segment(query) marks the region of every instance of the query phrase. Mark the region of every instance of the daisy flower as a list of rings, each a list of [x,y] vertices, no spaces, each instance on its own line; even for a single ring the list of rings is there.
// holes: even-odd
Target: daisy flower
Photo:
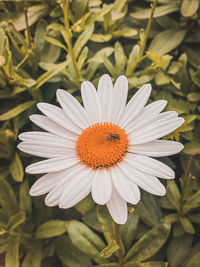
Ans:
[[[140,188],[154,195],[163,196],[166,192],[164,185],[156,178],[173,179],[175,175],[173,170],[161,162],[151,157],[168,156],[180,152],[183,148],[183,144],[173,141],[157,140],[174,131],[184,123],[184,119],[178,117],[177,113],[173,111],[161,112],[165,107],[168,101],[160,100],[145,106],[151,93],[151,84],[144,84],[127,104],[128,82],[126,76],[120,76],[113,85],[110,77],[106,74],[100,78],[97,91],[90,81],[83,82],[81,86],[81,93],[84,107],[69,93],[61,89],[57,89],[57,98],[61,108],[47,103],[38,103],[38,108],[44,115],[31,115],[30,120],[45,131],[33,131],[20,134],[19,138],[23,141],[17,147],[24,152],[47,159],[38,162],[30,165],[26,168],[26,172],[32,174],[45,174],[33,184],[30,190],[32,197],[48,193],[45,199],[46,206],[58,206],[65,209],[75,205],[91,193],[94,202],[100,205],[106,205],[114,221],[119,224],[124,224],[127,220],[127,202],[136,205],[140,199]]]

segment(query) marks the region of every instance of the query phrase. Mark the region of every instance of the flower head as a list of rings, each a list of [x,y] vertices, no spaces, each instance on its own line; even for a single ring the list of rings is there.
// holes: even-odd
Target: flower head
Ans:
[[[46,159],[30,165],[26,168],[26,172],[32,174],[47,173],[36,181],[30,190],[32,197],[48,193],[45,199],[46,205],[51,206],[59,205],[60,208],[71,208],[87,196],[90,192],[94,201],[100,205],[106,205],[114,221],[123,225],[127,219],[127,203],[137,204],[140,199],[140,192],[139,187],[152,194],[162,196],[166,193],[165,186],[156,178],[171,179],[175,177],[173,170],[161,162],[152,158],[173,155],[184,149],[182,144],[174,141],[158,140],[178,128],[184,122],[184,118],[179,118],[175,111],[161,112],[168,103],[164,100],[159,100],[145,106],[151,93],[151,84],[146,84],[140,88],[127,104],[128,82],[125,76],[120,76],[113,85],[109,76],[105,74],[100,78],[97,91],[91,82],[87,81],[82,83],[81,92],[84,107],[69,93],[61,89],[57,89],[57,98],[62,108],[46,103],[39,103],[38,108],[44,115],[34,115],[30,116],[31,121],[48,132],[33,131],[20,134],[19,138],[23,141],[18,146],[20,150]]]

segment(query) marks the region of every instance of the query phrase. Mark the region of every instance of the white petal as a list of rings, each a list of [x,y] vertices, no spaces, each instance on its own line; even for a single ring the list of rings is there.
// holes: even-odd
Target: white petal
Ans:
[[[77,126],[83,129],[87,128],[89,125],[89,119],[87,114],[85,110],[81,104],[77,101],[75,97],[74,97],[70,94],[64,90],[60,89],[58,89],[57,92],[57,98],[65,113],[67,117],[71,119]]]
[[[127,209],[127,205],[126,201],[122,199],[116,190],[114,186],[112,190],[112,195],[110,200],[106,204],[110,214],[115,222],[118,224],[124,224],[126,223],[128,214]]]
[[[84,165],[80,164],[78,164],[67,170],[65,177],[62,178],[64,179],[60,179],[54,187],[48,194],[45,199],[45,204],[48,206],[54,206],[59,204],[59,200],[65,189],[70,182],[71,182],[75,175],[79,174],[81,172],[86,168]]]
[[[17,146],[18,148],[19,149],[24,152],[27,153],[37,156],[46,158],[65,157],[65,155],[70,154],[71,156],[71,153],[75,152],[75,145],[74,148],[68,148],[51,146],[51,144],[46,145],[41,143],[42,144],[37,144],[26,142],[22,142]]]
[[[41,115],[34,114],[34,115],[29,116],[30,120],[35,124],[41,128],[52,133],[61,137],[63,137],[67,139],[73,140],[77,140],[78,137],[77,134],[73,133],[74,132],[69,131],[55,122],[45,116]]]
[[[52,190],[60,181],[61,180],[65,177],[66,177],[69,171],[68,169],[59,172],[55,172],[46,174],[39,178],[33,185],[30,190],[29,194],[32,196],[38,196],[46,193]]]
[[[156,195],[161,196],[165,195],[166,191],[166,190],[163,184],[155,177],[151,175],[148,175],[140,171],[133,167],[131,161],[125,158],[124,159],[124,160],[118,163],[118,165],[121,169],[133,182],[146,191],[152,194]]]
[[[147,156],[133,154],[127,153],[127,154],[126,158],[130,160],[132,165],[137,169],[145,173],[161,178],[167,179],[171,179],[175,178],[175,174],[173,170],[169,167],[163,163],[155,159],[153,159]]]
[[[40,103],[38,104],[37,105],[38,109],[50,119],[54,121],[60,125],[68,130],[78,135],[82,134],[82,130],[78,127],[66,116],[64,111],[60,108],[54,105],[46,103]]]
[[[125,129],[127,133],[129,133],[134,129],[138,128],[138,125],[139,127],[141,123],[145,125],[145,124],[151,117],[155,117],[155,115],[159,114],[165,107],[167,103],[167,101],[163,100],[159,100],[150,104],[143,108],[139,114],[125,127],[123,128]]]
[[[100,205],[103,205],[107,203],[111,196],[112,191],[112,187],[110,174],[109,170],[102,168],[104,169],[97,169],[92,183],[92,188],[91,193],[92,191],[92,197],[95,202]]]
[[[144,107],[146,103],[147,102],[151,92],[151,84],[146,84],[140,88],[135,95],[131,98],[126,107],[123,115],[121,119],[120,120],[119,125],[124,128],[125,126],[129,124],[129,122],[133,120],[141,111]]]
[[[108,118],[108,110],[109,102],[112,90],[113,90],[113,85],[110,76],[108,74],[104,74],[100,79],[98,85],[98,93],[101,105],[102,117],[102,122],[107,122]]]
[[[168,119],[170,120],[163,118],[165,119],[158,120],[144,128],[136,130],[134,133],[129,136],[130,144],[133,145],[147,143],[162,137],[172,132],[178,128],[184,123],[184,119],[182,118]]]
[[[76,142],[73,140],[66,139],[47,132],[31,131],[33,132],[27,132],[23,133],[18,136],[20,140],[27,142],[31,143],[29,144],[42,145],[54,147],[65,148],[74,148],[74,150],[76,146]]]
[[[63,170],[75,165],[79,163],[79,159],[76,157],[72,157],[75,155],[69,156],[71,155],[68,155],[68,159],[66,156],[61,158],[53,158],[34,163],[30,165],[26,168],[26,172],[32,174],[38,174],[42,173],[55,172]]]
[[[121,170],[121,169],[116,166],[111,168],[112,174],[112,181],[119,194],[125,201],[130,203],[134,205],[135,204],[137,204],[140,199],[140,192],[138,186],[128,179],[128,178]]]
[[[119,120],[121,116],[124,111],[126,103],[128,91],[128,81],[126,77],[124,76],[120,76],[116,81],[114,85],[114,87],[111,93],[108,109],[108,122],[118,123]]]
[[[93,178],[95,173],[93,169],[89,168],[87,169],[86,169],[81,172],[74,177],[72,179],[67,185],[63,193],[60,198],[59,203],[59,207],[62,208],[69,208],[75,205],[83,199],[89,194],[91,190],[91,186]]]
[[[149,113],[149,115],[145,118],[141,118],[139,114],[139,116],[137,116],[141,119],[135,122],[135,120],[131,123],[129,125],[129,129],[128,131],[125,129],[127,133],[131,136],[136,134],[138,130],[139,131],[142,131],[143,128],[149,126],[155,122],[161,122],[159,123],[170,121],[168,120],[176,118],[178,117],[178,113],[174,111],[169,111],[159,114],[154,114]]]
[[[128,149],[128,151],[132,152],[133,153],[145,155],[153,157],[158,157],[169,156],[180,152],[184,147],[181,143],[174,141],[160,140],[156,140],[148,143],[137,145],[130,145]]]
[[[89,117],[91,125],[92,124],[100,122],[101,122],[101,106],[99,96],[95,88],[91,82],[87,81],[81,84],[81,91],[83,103],[86,111]]]

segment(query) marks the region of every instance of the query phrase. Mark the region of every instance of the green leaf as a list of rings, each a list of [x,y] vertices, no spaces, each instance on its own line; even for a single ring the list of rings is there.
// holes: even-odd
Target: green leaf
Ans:
[[[200,206],[200,191],[197,192],[188,198],[183,206],[183,214],[185,214],[190,210],[194,208],[196,208]]]
[[[170,266],[177,267],[175,266],[180,266],[180,265],[189,254],[192,246],[192,242],[193,238],[192,235],[186,234],[183,235],[179,237],[174,237],[171,241],[168,247],[167,252],[167,258],[169,265]]]
[[[23,261],[22,266],[23,267],[40,267],[42,263],[42,251],[43,253],[42,243],[39,241],[34,241],[31,248],[27,253]]]
[[[131,248],[126,255],[124,259],[125,261],[126,262],[130,260],[137,261],[143,261],[149,258],[155,254],[162,247],[166,241],[169,235],[171,229],[170,224],[166,223],[161,223],[153,228],[141,237]]]
[[[200,214],[190,214],[187,216],[190,221],[194,223],[200,223]]]
[[[171,28],[173,29],[166,30],[162,32],[158,33],[152,41],[149,48],[150,51],[154,51],[155,52],[159,55],[163,55],[168,53],[174,49],[178,47],[183,40],[185,36],[186,32],[186,30],[179,29],[175,28]]]
[[[139,217],[137,213],[135,212],[131,213],[129,213],[127,222],[126,223],[126,224],[120,226],[120,230],[122,241],[127,251],[129,249],[133,241],[134,240],[138,225]]]
[[[50,6],[45,4],[40,4],[42,5],[34,5],[28,8],[28,13],[27,11],[29,27],[37,21],[44,16],[49,13],[49,10]],[[14,24],[15,28],[19,31],[26,29],[26,25],[24,17],[24,13],[22,11],[21,16],[19,16],[15,21],[14,19]]]
[[[8,226],[9,230],[13,230],[25,221],[26,217],[24,212],[22,211],[21,211],[16,214],[10,217],[8,222]]]
[[[161,17],[168,14],[172,13],[178,10],[180,10],[179,9],[178,5],[173,5],[173,3],[169,5],[164,5],[156,7],[154,14],[154,18]],[[151,8],[147,9],[141,8],[140,9],[132,13],[130,13],[130,16],[136,19],[148,19],[150,16],[151,12]]]
[[[87,58],[88,54],[88,48],[86,45],[83,50],[82,50],[80,55],[78,59],[77,65],[80,70],[82,69]]]
[[[99,33],[100,34],[92,34],[90,38],[91,41],[96,42],[102,43],[107,42],[112,39],[112,34],[108,34],[107,32],[107,34],[103,34]]]
[[[191,102],[196,102],[200,101],[200,93],[198,92],[194,92],[187,94],[187,99]]]
[[[190,17],[194,15],[197,11],[199,6],[199,0],[184,0],[182,1],[181,10],[181,14],[185,17]]]
[[[58,40],[49,36],[46,36],[45,39],[46,41],[54,45],[55,46],[57,46],[65,50],[66,51],[68,51],[66,46],[64,45]]]
[[[179,217],[177,213],[172,213],[168,215],[167,215],[164,217],[162,219],[163,222],[172,223],[177,222],[179,219]]]
[[[12,266],[18,267],[20,266],[19,259],[19,245],[20,239],[18,235],[17,237],[13,237],[9,239],[9,243],[7,244],[6,251],[5,261],[6,267],[14,267]]]
[[[72,242],[68,236],[61,236],[57,238],[55,242],[55,247],[56,253],[60,259],[63,263],[64,264],[69,267],[73,266],[80,267],[87,267],[91,265],[91,262],[89,257],[74,246]]]
[[[184,229],[187,233],[194,234],[195,232],[195,230],[192,224],[188,218],[186,217],[180,217],[180,221]]]
[[[126,75],[129,76],[131,76],[135,62],[139,54],[140,48],[141,47],[137,44],[135,45],[134,45],[132,49],[130,54],[129,55],[127,65]]]
[[[107,246],[108,247],[106,247],[101,251],[100,256],[104,258],[110,258],[113,254],[114,253],[120,248],[118,244],[115,242],[117,241],[111,240]]]
[[[102,232],[102,230],[101,225],[97,218],[97,216],[96,207],[95,207],[89,211],[82,216],[82,219],[84,223],[95,230],[100,231],[98,232]]]
[[[67,231],[68,227],[68,223],[67,221],[57,220],[52,220],[48,221],[39,226],[36,231],[35,236],[36,239],[47,238],[53,237],[56,236],[61,235],[65,232]]]
[[[94,30],[94,24],[92,23],[91,25],[87,27],[84,31],[78,38],[75,44],[73,49],[75,58],[77,58],[80,52],[86,43],[87,43],[91,36]]]
[[[147,193],[144,191],[143,193],[142,191],[142,196],[141,201],[137,204],[136,209],[141,220],[146,224],[151,227],[156,225],[159,224],[161,216],[161,212],[159,207],[155,199],[151,194]]]
[[[104,61],[104,56],[107,57],[108,57],[113,53],[114,49],[111,47],[105,47],[107,48],[100,49],[93,57],[88,60],[88,62],[94,62],[103,63]]]
[[[185,260],[182,264],[181,267],[187,267],[194,266],[192,265],[189,264],[189,263],[192,258],[198,253],[200,252],[200,242],[197,242],[193,247],[192,245],[192,249],[191,249],[189,254]],[[199,263],[199,260],[197,260],[196,263]],[[195,267],[197,266],[194,265]]]
[[[105,246],[104,242],[100,239],[98,235],[96,234],[84,224],[78,221],[73,220],[69,222],[68,228],[68,232],[72,242],[77,248],[91,257],[94,261],[98,263],[102,263],[105,262],[105,259],[102,259],[99,254],[100,254],[100,250],[101,252]]]
[[[20,184],[19,197],[19,202],[20,210],[23,211],[29,216],[31,215],[32,207],[31,202],[31,198],[29,194],[29,184],[28,179],[26,179]]]
[[[192,256],[192,257],[188,262],[185,267],[192,267],[190,266],[195,267],[199,267],[200,259],[200,252],[197,252],[197,253]]]
[[[36,90],[38,89],[46,82],[54,76],[60,72],[69,64],[70,60],[68,60],[61,63],[57,64],[56,64],[55,68],[48,71],[41,75],[37,80],[37,85],[32,88],[32,90]]]
[[[1,115],[0,116],[0,121],[2,121],[10,119],[14,117],[15,117],[21,113],[35,104],[37,103],[34,101],[28,101],[20,104],[14,108],[8,111]]]
[[[23,166],[20,158],[17,152],[16,152],[14,156],[14,158],[9,167],[9,170],[11,174],[13,179],[17,182],[22,182],[23,180],[24,173],[23,168]]]
[[[42,20],[40,20],[37,24],[37,25],[34,37],[35,52],[38,57],[39,58],[43,49],[45,44],[45,40],[47,24],[46,21]]]
[[[127,60],[126,55],[125,55],[123,47],[120,42],[117,41],[115,44],[115,48],[114,55],[116,64],[116,68],[118,76],[122,74],[123,72],[124,74],[125,67]]]
[[[92,209],[95,205],[95,204],[91,196],[92,195],[89,195],[85,198],[74,207],[82,214],[84,214]]]
[[[180,200],[181,198],[179,190],[174,180],[168,180],[167,183],[166,192],[167,190],[167,197],[169,200],[174,206],[178,211],[180,208]]]
[[[1,206],[3,209],[6,215],[9,217],[15,214],[19,211],[19,209],[15,194],[11,186],[6,180],[1,180],[0,178],[0,202]]]
[[[106,239],[107,243],[111,242],[114,238],[113,231],[113,221],[108,211],[106,206],[98,205],[97,206],[97,217],[99,222],[100,222],[102,230]]]

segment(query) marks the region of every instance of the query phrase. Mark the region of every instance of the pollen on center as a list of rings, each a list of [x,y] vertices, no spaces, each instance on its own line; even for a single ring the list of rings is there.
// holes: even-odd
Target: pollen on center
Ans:
[[[114,165],[118,162],[121,161],[126,153],[128,145],[128,137],[125,131],[118,126],[113,123],[97,123],[85,129],[79,137],[77,141],[76,146],[77,153],[83,163],[95,169],[99,167],[109,167]]]

